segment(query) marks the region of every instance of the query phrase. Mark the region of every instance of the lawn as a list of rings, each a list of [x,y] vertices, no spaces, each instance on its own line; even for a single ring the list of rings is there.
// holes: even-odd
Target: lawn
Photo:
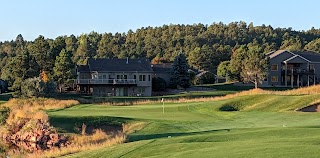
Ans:
[[[127,143],[107,148],[86,151],[65,156],[66,157],[181,157],[317,157],[320,153],[319,147],[320,143],[320,114],[316,113],[311,113],[295,112],[295,110],[308,105],[315,100],[320,97],[320,95],[310,95],[290,96],[270,95],[264,94],[260,95],[243,96],[225,100],[195,103],[165,103],[165,113],[162,112],[162,103],[158,103],[143,105],[121,106],[112,106],[89,104],[84,104],[61,110],[47,111],[50,117],[51,123],[62,131],[67,132],[74,132],[71,127],[80,122],[91,123],[103,123],[120,124],[126,122],[145,122],[146,126],[143,129],[130,134]],[[220,111],[226,106],[235,107],[236,111]]]

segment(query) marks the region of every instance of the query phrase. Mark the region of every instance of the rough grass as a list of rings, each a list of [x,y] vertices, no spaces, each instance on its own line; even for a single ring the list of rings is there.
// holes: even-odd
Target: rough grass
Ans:
[[[116,133],[112,135],[108,135],[104,132],[101,130],[97,129],[94,133],[93,135],[86,136],[76,135],[72,135],[70,140],[72,143],[70,146],[66,147],[50,149],[45,151],[28,154],[24,157],[31,158],[37,157],[38,158],[43,157],[48,158],[61,156],[79,152],[89,150],[94,150],[98,148],[104,148],[108,147],[125,142],[126,138],[126,136],[123,132]]]
[[[56,109],[66,108],[79,104],[79,101],[75,100],[61,100],[49,98],[29,98],[25,99],[19,98],[20,99],[14,98],[12,98],[7,102],[1,105],[2,106],[11,108],[21,108],[19,109],[27,108],[31,111],[43,110]]]
[[[48,116],[43,110],[47,109],[62,108],[70,107],[80,103],[79,102],[74,100],[59,100],[53,99],[39,98],[21,99],[17,99],[13,98],[15,99],[11,99],[7,102],[1,105],[1,107],[5,107],[10,109],[10,112],[8,117],[5,122],[5,128],[1,128],[1,130],[0,135],[4,133],[7,133],[16,132],[18,131],[20,126],[28,125],[30,123],[25,123],[28,122],[32,123],[37,120],[41,120],[42,122],[46,122],[49,120]]]

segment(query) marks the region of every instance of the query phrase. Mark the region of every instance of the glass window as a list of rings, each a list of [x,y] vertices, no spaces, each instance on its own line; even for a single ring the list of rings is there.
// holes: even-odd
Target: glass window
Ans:
[[[272,76],[271,79],[272,82],[278,82],[278,76]]]
[[[277,64],[273,64],[271,67],[271,70],[274,71],[278,71],[278,65]]]
[[[139,93],[144,93],[145,92],[145,88],[144,87],[140,87],[139,89]]]
[[[139,75],[139,81],[146,81],[146,76],[144,75]]]

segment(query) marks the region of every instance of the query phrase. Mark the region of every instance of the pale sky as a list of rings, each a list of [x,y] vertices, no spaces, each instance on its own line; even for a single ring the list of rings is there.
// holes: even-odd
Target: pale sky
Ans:
[[[15,39],[18,34],[22,34],[25,40],[33,40],[40,35],[50,38],[55,38],[61,35],[69,35],[73,34],[77,36],[83,33],[88,33],[95,31],[100,33],[109,32],[127,32],[130,28],[134,31],[138,28],[150,26],[161,26],[165,24],[188,24],[201,23],[210,25],[214,22],[222,22],[226,24],[235,21],[245,21],[248,25],[251,21],[255,26],[263,24],[270,25],[274,27],[291,27],[295,30],[309,30],[311,27],[320,28],[320,12],[319,10],[320,2],[315,0],[305,0],[301,1],[295,0],[198,0],[85,0],[0,0],[0,12],[1,16],[0,29],[0,41],[10,40]]]

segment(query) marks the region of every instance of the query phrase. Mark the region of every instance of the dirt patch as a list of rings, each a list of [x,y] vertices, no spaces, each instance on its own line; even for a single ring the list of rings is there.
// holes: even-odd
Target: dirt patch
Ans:
[[[313,104],[315,105],[311,105],[303,108],[297,111],[306,112],[320,112],[320,104]]]
[[[107,134],[114,134],[120,132],[118,131],[122,131],[122,127],[120,126],[103,125],[96,126],[92,125],[88,125],[86,128],[86,134],[90,134],[89,135],[93,134],[96,129],[100,129]]]

